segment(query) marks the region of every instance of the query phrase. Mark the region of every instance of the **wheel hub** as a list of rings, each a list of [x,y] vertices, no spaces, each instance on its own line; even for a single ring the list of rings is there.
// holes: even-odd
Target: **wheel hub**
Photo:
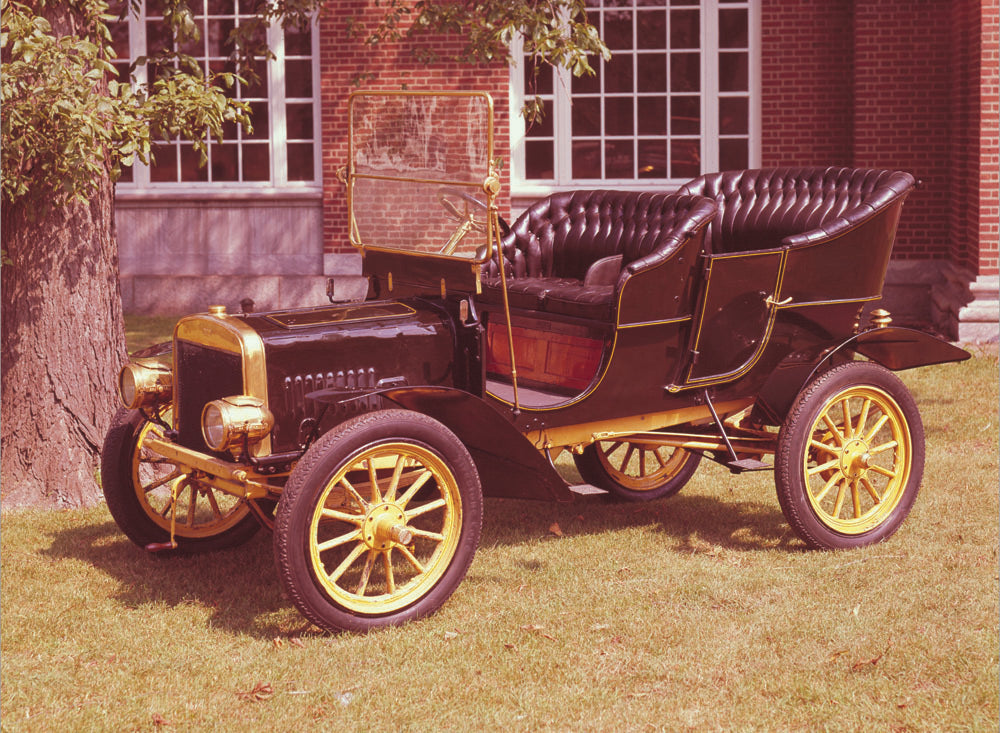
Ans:
[[[862,440],[856,439],[849,441],[844,447],[840,459],[842,474],[851,479],[856,479],[862,476],[868,468],[871,457],[867,443]]]
[[[401,508],[393,503],[383,503],[372,508],[366,515],[362,528],[362,533],[364,541],[369,548],[379,550],[386,550],[396,545],[409,545],[413,540],[413,533],[406,525],[405,514]]]

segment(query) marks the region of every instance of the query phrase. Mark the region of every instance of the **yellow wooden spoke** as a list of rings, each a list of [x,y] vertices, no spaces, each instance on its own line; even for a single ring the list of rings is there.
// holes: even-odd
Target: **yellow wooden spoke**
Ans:
[[[213,490],[209,489],[206,493],[206,496],[210,507],[213,514],[216,518],[221,518],[222,514],[219,507]]]
[[[349,513],[333,509],[323,508],[321,511],[322,518],[335,520],[350,523],[360,527],[364,521],[364,515]]]
[[[391,547],[390,549],[382,553],[386,582],[386,589],[388,594],[392,594],[395,593],[396,589],[391,557]]]
[[[194,526],[196,517],[195,516],[198,492],[197,484],[193,483],[189,484],[190,494],[189,503],[186,520],[186,525],[190,527]]]
[[[364,595],[370,578],[375,559],[375,551],[373,550],[368,552],[359,582],[355,591],[356,595]]]
[[[854,436],[854,432],[850,414],[850,409],[849,398],[845,398],[841,400],[843,418],[842,422],[844,427],[844,432],[845,438],[849,439]]]
[[[433,475],[431,471],[425,469],[414,482],[399,499],[399,500],[395,503],[404,508],[413,497]]]
[[[415,508],[416,509],[406,511],[406,515],[407,521],[430,512],[447,506],[447,502],[443,499],[438,499]]]
[[[425,568],[409,550],[408,548],[402,545],[396,545],[395,549],[399,550],[416,571],[422,574],[425,572]]]
[[[838,449],[827,444],[810,438],[810,447],[820,450],[832,455],[839,456],[840,453]]]
[[[817,503],[822,501],[830,490],[837,482],[843,478],[843,475],[838,470],[827,482],[824,486],[815,496],[815,500]]]
[[[845,480],[841,482],[834,508],[832,515],[834,518],[838,518],[842,509],[846,497],[846,493],[848,482]]]
[[[603,451],[606,457],[610,457],[611,453],[617,450],[623,443],[618,441],[611,443],[611,447]]]
[[[851,490],[853,503],[854,515],[855,519],[860,518],[861,516],[861,512],[860,495],[858,487],[858,480],[854,479],[851,483]]]
[[[355,530],[318,544],[316,548],[319,553],[360,539],[361,535],[359,531]]]
[[[878,465],[873,465],[869,467],[869,471],[873,471],[880,474],[890,478],[895,478],[897,474],[893,471]]]
[[[872,484],[866,477],[861,477],[861,482],[872,498],[876,504],[881,503],[881,498]]]
[[[411,527],[408,528],[414,536],[432,540],[436,542],[441,542],[445,540],[445,536],[442,534],[423,530]]]
[[[398,455],[390,483],[384,496],[384,500],[388,502],[394,502],[406,460],[403,455]]]
[[[147,486],[143,487],[144,492],[148,493],[168,482],[176,478],[179,478],[185,475],[179,468],[169,475],[158,480]]]
[[[888,442],[874,447],[869,448],[869,454],[874,455],[896,447],[900,444],[895,439]]]
[[[835,458],[827,462],[806,470],[807,475],[810,476],[823,472],[839,465],[839,458]]]
[[[336,583],[339,579],[362,554],[364,554],[367,548],[363,543],[359,543],[328,577],[330,583]]]
[[[845,441],[844,437],[838,426],[834,423],[827,411],[823,416],[823,420],[840,445],[844,445]]]
[[[865,398],[863,402],[856,427],[854,431],[854,435],[863,435],[868,418],[869,412],[872,402],[871,398]]]
[[[864,437],[865,442],[870,444],[876,435],[889,419],[889,415],[883,414],[876,422],[872,429]]]
[[[344,476],[340,480],[339,484],[344,487],[347,492],[355,501],[362,510],[366,510],[370,505],[361,495],[358,490],[354,487],[348,479]]]
[[[377,473],[374,460],[370,458],[367,462],[368,471],[370,480],[371,500],[371,504],[379,504],[382,500],[382,496],[378,484]]]

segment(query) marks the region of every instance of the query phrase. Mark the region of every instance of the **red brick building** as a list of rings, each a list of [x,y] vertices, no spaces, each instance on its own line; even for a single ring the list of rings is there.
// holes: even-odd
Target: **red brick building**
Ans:
[[[446,60],[460,39],[436,38],[370,47],[347,32],[374,15],[370,0],[343,0],[311,30],[284,38],[275,30],[279,67],[264,90],[247,90],[261,110],[269,110],[267,172],[260,139],[239,139],[239,173],[221,164],[204,175],[187,166],[179,149],[174,178],[154,170],[118,187],[125,307],[161,311],[167,286],[176,305],[187,291],[237,300],[247,294],[266,305],[287,305],[322,300],[324,277],[335,276],[339,287],[349,287],[361,263],[348,242],[344,190],[335,173],[346,161],[346,99],[357,84],[371,89],[473,89],[491,92],[496,104],[496,152],[506,160],[503,207],[511,217],[537,196],[559,189],[608,187],[670,190],[702,172],[743,167],[838,165],[907,169],[923,182],[904,208],[884,301],[900,321],[932,322],[954,339],[995,340],[998,330],[998,4],[997,0],[935,0],[864,2],[857,0],[674,0],[652,1],[590,0],[588,13],[614,54],[593,79],[578,79],[547,71],[534,78],[523,64],[471,67],[448,61],[425,67],[414,52],[430,47]],[[188,242],[169,286],[163,272],[148,272],[150,241],[153,251],[170,251],[171,242]],[[215,22],[239,22],[239,4],[231,0],[204,0],[208,36]],[[548,112],[543,122],[527,129],[517,113],[526,94],[541,94]],[[128,48],[137,54],[135,25]],[[247,224],[255,215],[270,224]]]

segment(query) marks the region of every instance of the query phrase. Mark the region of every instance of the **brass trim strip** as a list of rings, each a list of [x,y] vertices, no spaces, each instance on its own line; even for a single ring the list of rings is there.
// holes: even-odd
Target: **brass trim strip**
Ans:
[[[684,316],[673,318],[653,321],[637,322],[617,325],[617,329],[627,329],[675,324],[693,320],[693,316],[691,315]]]
[[[607,420],[529,431],[524,436],[540,450],[573,446],[585,446],[597,441],[656,430],[702,419],[712,419],[708,406],[702,405],[655,413],[642,414]],[[720,415],[730,415],[745,409],[753,404],[753,397],[719,403],[714,406]]]
[[[428,184],[435,184],[474,188],[478,191],[482,190],[482,181],[419,178],[370,174],[355,173],[352,178],[357,179],[402,182],[406,182]]]

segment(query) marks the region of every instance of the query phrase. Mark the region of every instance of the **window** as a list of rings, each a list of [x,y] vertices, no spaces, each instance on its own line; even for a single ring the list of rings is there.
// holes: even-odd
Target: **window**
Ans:
[[[137,164],[121,178],[120,189],[130,191],[208,190],[222,193],[233,190],[288,189],[318,190],[320,173],[317,37],[315,26],[308,28],[264,28],[259,35],[276,56],[271,62],[257,61],[256,79],[236,83],[228,93],[251,106],[253,131],[248,133],[236,124],[226,126],[223,142],[209,141],[207,165],[203,165],[192,144],[179,140],[154,146],[155,163],[149,166]],[[192,0],[190,4],[201,38],[180,50],[199,61],[205,72],[238,72],[230,57],[229,33],[238,26],[255,22],[256,0]],[[152,55],[172,43],[157,0],[147,0],[141,4],[140,14],[112,26],[120,80],[128,81],[129,59]],[[142,66],[135,70],[134,80],[142,84],[153,71]]]
[[[512,69],[512,109],[519,109],[524,99],[538,94],[544,102],[545,118],[529,126],[517,114],[512,121],[513,182],[519,192],[537,193],[559,187],[610,182],[620,187],[684,181],[710,171],[759,165],[759,135],[758,90],[759,28],[757,3],[713,0],[588,0],[588,19],[599,29],[613,56],[595,67],[596,76],[574,78],[567,70],[536,69],[529,58]]]

